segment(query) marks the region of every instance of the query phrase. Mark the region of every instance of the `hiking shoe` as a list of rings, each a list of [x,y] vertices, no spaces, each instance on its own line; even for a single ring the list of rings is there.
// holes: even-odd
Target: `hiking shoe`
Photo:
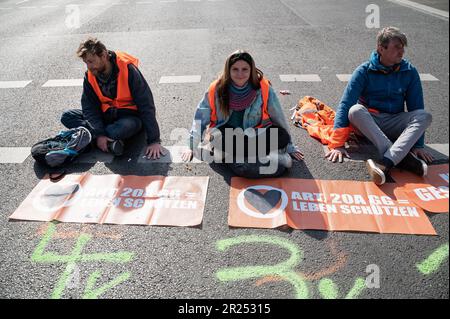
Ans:
[[[372,181],[377,185],[383,185],[386,181],[387,170],[384,165],[377,163],[371,159],[368,159],[366,163],[367,168]]]
[[[396,167],[409,171],[417,175],[422,177],[427,175],[428,166],[427,165],[424,161],[420,159],[412,153],[410,151],[405,157]]]
[[[116,141],[109,142],[107,143],[108,151],[115,156],[120,156],[123,154],[124,148],[124,143],[120,140],[114,140]]]

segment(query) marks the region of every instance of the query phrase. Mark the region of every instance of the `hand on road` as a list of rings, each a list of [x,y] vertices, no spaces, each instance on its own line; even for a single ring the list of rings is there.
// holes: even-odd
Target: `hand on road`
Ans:
[[[348,153],[345,149],[341,148],[337,148],[335,149],[331,149],[325,156],[325,158],[328,158],[328,160],[333,162],[334,164],[337,160],[338,161],[341,163],[343,162],[343,156],[350,158],[349,154]]]

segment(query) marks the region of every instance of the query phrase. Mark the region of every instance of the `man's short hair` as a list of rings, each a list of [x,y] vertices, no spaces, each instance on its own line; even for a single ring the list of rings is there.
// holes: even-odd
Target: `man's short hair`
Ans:
[[[78,49],[77,52],[77,56],[80,58],[84,58],[88,53],[99,56],[104,52],[107,51],[106,47],[101,41],[96,38],[89,37],[89,38],[80,44]]]
[[[378,35],[377,36],[377,46],[381,46],[386,48],[391,40],[396,39],[397,39],[401,42],[403,46],[407,47],[407,38],[405,34],[401,32],[398,28],[390,26],[391,27],[386,27],[379,31]]]

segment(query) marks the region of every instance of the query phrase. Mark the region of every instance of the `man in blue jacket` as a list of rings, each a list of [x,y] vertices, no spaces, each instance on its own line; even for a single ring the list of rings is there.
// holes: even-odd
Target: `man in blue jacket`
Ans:
[[[368,159],[367,164],[369,175],[378,186],[383,184],[390,169],[395,166],[408,170],[420,176],[425,176],[427,172],[427,163],[433,162],[432,156],[424,150],[424,133],[432,121],[431,115],[424,110],[423,92],[418,71],[409,61],[403,58],[408,38],[395,27],[386,27],[377,34],[377,50],[372,52],[369,60],[358,67],[354,72],[345,90],[336,114],[333,136],[335,142],[326,156],[329,160],[342,162],[343,156],[350,157],[343,147],[349,135],[351,125],[355,132],[368,138],[376,147],[380,154],[380,160]]]

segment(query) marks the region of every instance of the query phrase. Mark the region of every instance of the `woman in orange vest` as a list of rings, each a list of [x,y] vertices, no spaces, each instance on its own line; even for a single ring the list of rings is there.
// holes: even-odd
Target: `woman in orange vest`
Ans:
[[[217,80],[212,83],[197,108],[190,134],[189,149],[181,155],[184,161],[190,161],[195,153],[202,152],[201,160],[225,162],[238,176],[249,177],[266,177],[279,175],[292,165],[291,155],[296,160],[303,160],[303,154],[293,145],[289,131],[289,127],[279,101],[268,80],[264,78],[262,71],[256,68],[254,60],[248,52],[239,50],[230,55],[225,62],[224,70]],[[275,162],[276,170],[266,170]],[[210,156],[212,150],[214,158]]]

